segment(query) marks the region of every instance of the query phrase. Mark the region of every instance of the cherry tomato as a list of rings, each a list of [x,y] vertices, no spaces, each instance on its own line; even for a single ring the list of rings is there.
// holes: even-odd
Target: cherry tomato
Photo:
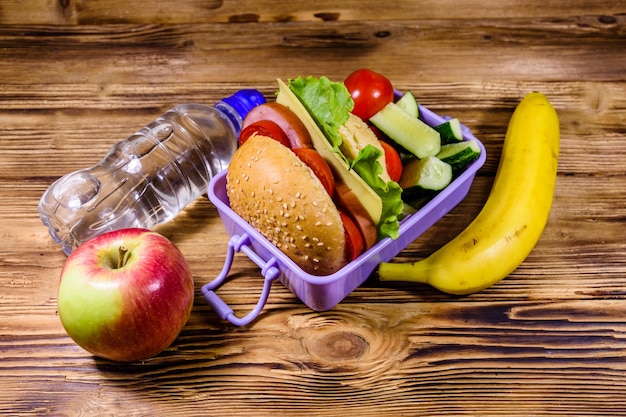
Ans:
[[[358,69],[352,73],[344,80],[344,84],[350,93],[355,105],[352,113],[356,115],[365,121],[382,109],[386,105],[394,99],[394,90],[392,84],[389,79],[380,74],[368,69]]]
[[[402,174],[403,166],[400,157],[398,153],[391,145],[381,139],[380,142],[382,146],[384,151],[386,167],[389,175],[392,180],[396,182],[400,180]]]
[[[271,137],[287,147],[291,147],[290,141],[284,132],[277,123],[269,120],[260,120],[247,126],[242,130],[239,136],[239,145],[241,146],[248,139],[255,134]]]
[[[311,148],[293,148],[292,150],[296,155],[301,160],[309,167],[320,180],[328,193],[331,197],[335,194],[335,181],[331,170],[328,164],[317,151]]]
[[[355,259],[362,253],[364,249],[364,245],[363,238],[358,228],[352,219],[346,214],[340,211],[340,216],[344,227],[346,240],[346,246],[347,258],[351,261]]]

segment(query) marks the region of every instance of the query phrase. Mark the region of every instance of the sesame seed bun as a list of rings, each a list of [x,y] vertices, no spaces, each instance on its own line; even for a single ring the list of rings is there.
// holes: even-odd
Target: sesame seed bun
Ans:
[[[330,275],[348,263],[346,256],[346,241],[344,228],[337,208],[317,177],[292,151],[275,140],[264,136],[256,135],[248,139],[235,153],[229,165],[227,176],[227,192],[230,202],[231,208],[297,264],[306,272],[315,275]]]

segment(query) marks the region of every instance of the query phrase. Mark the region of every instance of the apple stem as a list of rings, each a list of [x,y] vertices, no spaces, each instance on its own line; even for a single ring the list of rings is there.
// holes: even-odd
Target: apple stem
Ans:
[[[120,246],[119,249],[119,254],[117,268],[121,268],[126,265],[129,255],[128,249],[124,246]]]

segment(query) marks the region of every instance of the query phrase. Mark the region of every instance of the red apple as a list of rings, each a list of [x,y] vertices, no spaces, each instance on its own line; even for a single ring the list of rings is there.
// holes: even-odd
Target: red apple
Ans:
[[[143,229],[128,228],[102,234],[81,244],[67,259],[61,273],[58,291],[58,310],[62,324],[70,337],[80,346],[95,355],[107,359],[126,362],[143,360],[159,354],[173,342],[189,318],[194,298],[194,283],[190,269],[183,255],[171,241],[158,233]]]

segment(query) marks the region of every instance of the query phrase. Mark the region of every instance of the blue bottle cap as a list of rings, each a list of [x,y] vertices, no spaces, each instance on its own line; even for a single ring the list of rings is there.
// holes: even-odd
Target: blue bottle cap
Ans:
[[[251,110],[255,107],[266,102],[265,98],[261,92],[255,89],[244,89],[238,91],[232,95],[221,100],[229,105],[244,119],[249,112]]]

